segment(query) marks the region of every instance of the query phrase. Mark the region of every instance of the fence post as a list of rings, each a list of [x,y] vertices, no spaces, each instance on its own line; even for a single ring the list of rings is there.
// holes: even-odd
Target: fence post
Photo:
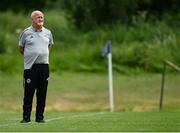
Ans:
[[[163,102],[164,86],[165,79],[166,69],[166,64],[167,63],[163,62],[163,68],[162,77],[161,86],[160,99],[159,111],[161,111],[162,110]]]

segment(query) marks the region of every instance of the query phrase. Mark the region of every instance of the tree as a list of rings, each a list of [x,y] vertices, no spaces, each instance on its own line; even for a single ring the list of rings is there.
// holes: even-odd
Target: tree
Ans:
[[[1,11],[11,10],[15,12],[20,11],[30,11],[34,9],[42,9],[47,6],[48,2],[48,0],[1,0],[0,8],[0,12]]]

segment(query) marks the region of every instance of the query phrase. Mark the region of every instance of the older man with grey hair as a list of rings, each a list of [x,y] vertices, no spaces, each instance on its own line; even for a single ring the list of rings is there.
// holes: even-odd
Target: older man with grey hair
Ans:
[[[45,122],[44,119],[44,112],[45,108],[47,91],[49,75],[49,54],[51,46],[53,43],[53,38],[50,30],[49,30],[44,27],[43,28],[44,20],[44,14],[40,11],[37,10],[32,12],[31,17],[32,21],[32,25],[24,30],[21,34],[19,40],[19,51],[24,57],[24,89],[23,110],[23,119],[20,123],[26,123],[31,122],[31,116],[33,97],[36,90],[36,95],[37,99],[36,104],[36,117],[35,121],[39,123]]]

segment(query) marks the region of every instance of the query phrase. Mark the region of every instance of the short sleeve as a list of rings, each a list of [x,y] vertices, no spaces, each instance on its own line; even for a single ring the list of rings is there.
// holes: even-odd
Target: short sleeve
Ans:
[[[50,31],[49,40],[49,44],[52,45],[54,44],[52,33]]]
[[[19,37],[19,45],[20,47],[24,47],[25,43],[25,34],[26,33],[22,32]]]

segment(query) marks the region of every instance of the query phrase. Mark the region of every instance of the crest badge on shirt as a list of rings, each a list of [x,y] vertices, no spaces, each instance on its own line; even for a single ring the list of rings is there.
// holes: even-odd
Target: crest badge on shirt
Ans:
[[[31,34],[30,39],[34,38]]]

